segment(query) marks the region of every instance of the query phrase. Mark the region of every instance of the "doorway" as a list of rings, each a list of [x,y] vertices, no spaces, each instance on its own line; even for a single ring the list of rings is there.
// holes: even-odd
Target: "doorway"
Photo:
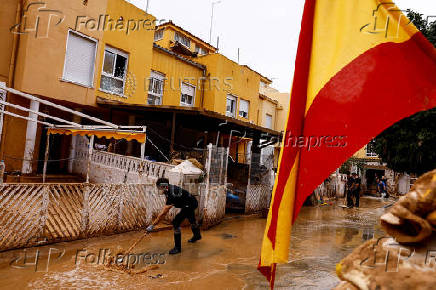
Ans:
[[[63,135],[54,134],[50,135],[49,154],[47,166],[47,174],[68,174],[69,155],[69,151],[72,139],[71,135]],[[48,129],[44,128],[41,137],[37,172],[42,175],[44,163],[46,146],[47,130]]]
[[[366,172],[366,185],[367,189],[366,194],[375,195],[376,195],[377,191],[377,187],[376,180],[378,178],[380,178],[385,175],[385,170],[377,169],[367,169]]]

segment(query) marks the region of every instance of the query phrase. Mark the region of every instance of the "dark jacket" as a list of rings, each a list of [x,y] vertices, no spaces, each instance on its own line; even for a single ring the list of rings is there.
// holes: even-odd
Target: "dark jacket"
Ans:
[[[167,200],[166,201],[166,205],[172,205],[177,208],[192,208],[194,209],[198,207],[198,203],[195,197],[193,196],[187,191],[177,186],[173,185],[169,185],[168,190],[164,192],[165,195]]]

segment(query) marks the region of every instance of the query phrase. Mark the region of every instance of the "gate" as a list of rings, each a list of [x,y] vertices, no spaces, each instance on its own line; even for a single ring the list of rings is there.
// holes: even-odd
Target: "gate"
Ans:
[[[221,222],[225,215],[226,197],[227,170],[228,156],[228,148],[213,146],[211,143],[208,147],[206,166],[206,178],[200,200],[200,209],[203,222],[202,226],[206,229]]]
[[[274,174],[273,170],[274,158],[274,147],[270,146],[263,149],[261,153],[252,153],[250,160],[249,182],[248,182],[246,198],[245,211],[246,214],[261,212],[268,210],[270,204],[272,191],[274,183]]]

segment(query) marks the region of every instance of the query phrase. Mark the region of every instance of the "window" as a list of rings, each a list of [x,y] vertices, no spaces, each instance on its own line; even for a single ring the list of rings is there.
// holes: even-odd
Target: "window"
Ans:
[[[181,105],[184,106],[194,106],[195,96],[195,87],[186,83],[182,83],[181,86]]]
[[[128,60],[128,55],[116,49],[107,47],[105,50],[104,56],[103,69],[101,79],[101,83],[100,87],[103,91],[119,95],[124,95],[124,87],[127,68]]]
[[[366,156],[369,157],[377,157],[377,155],[375,151],[375,145],[373,141],[371,141],[371,142],[367,144],[366,149]]]
[[[164,29],[160,29],[162,30],[157,30],[154,35],[154,41],[157,41],[163,39],[164,31]]]
[[[190,43],[190,39],[184,36],[177,32],[175,32],[175,41],[180,43],[188,48],[190,48],[191,44]]]
[[[243,100],[241,98],[239,106],[239,116],[244,118],[248,119],[249,107],[249,101]]]
[[[207,53],[206,49],[198,45],[196,45],[195,50],[196,53],[198,53],[198,55],[206,55]]]
[[[151,74],[149,81],[148,97],[147,101],[148,105],[160,105],[162,104],[162,100],[164,85],[165,75],[162,74],[157,72],[152,71]]]
[[[267,88],[268,86],[268,84],[266,82],[262,81],[260,83],[260,87],[263,88]]]
[[[269,129],[272,129],[272,115],[268,114],[266,114],[265,123],[265,127]]]
[[[89,87],[93,87],[95,62],[97,43],[95,40],[69,30],[68,35],[64,69],[63,76],[63,80],[69,81],[75,83]]]
[[[232,117],[236,117],[236,102],[237,98],[235,96],[231,95],[227,95],[226,110],[226,116]]]

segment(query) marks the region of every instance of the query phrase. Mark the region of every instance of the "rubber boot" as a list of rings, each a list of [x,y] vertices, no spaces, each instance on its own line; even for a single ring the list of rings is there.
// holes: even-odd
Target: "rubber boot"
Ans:
[[[169,252],[170,256],[171,255],[177,254],[181,252],[181,233],[175,233],[174,236],[174,241],[175,247],[171,250]]]
[[[192,238],[187,241],[190,243],[194,243],[202,238],[200,232],[200,227],[198,226],[191,226],[191,227],[193,234]]]

